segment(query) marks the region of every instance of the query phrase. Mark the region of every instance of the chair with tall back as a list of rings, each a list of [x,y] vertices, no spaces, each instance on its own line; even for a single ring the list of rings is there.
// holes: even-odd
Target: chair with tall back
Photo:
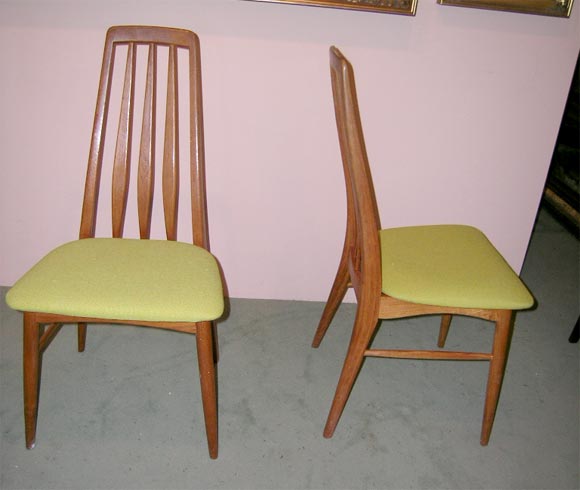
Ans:
[[[349,286],[353,286],[357,300],[357,311],[351,339],[324,431],[325,438],[333,435],[365,356],[420,359],[486,360],[490,363],[480,443],[488,444],[501,387],[512,326],[513,311],[531,307],[534,301],[528,290],[483,233],[474,227],[461,225],[434,225],[381,229],[375,194],[365,147],[352,66],[337,48],[330,47],[330,64],[335,113],[347,191],[347,225],[342,255],[337,273],[312,344],[318,348]],[[440,348],[444,347],[452,315],[465,315],[495,322],[495,331],[491,352],[453,352],[436,350],[371,349],[371,341],[380,319],[390,319],[433,314],[442,315],[438,344]]]
[[[206,432],[210,457],[216,459],[218,451],[215,365],[217,352],[213,321],[222,315],[224,307],[222,280],[218,263],[209,251],[206,199],[199,39],[193,32],[180,29],[143,26],[117,26],[109,29],[106,38],[86,178],[79,239],[63,245],[52,251],[26,273],[7,294],[7,302],[12,308],[24,312],[24,406],[26,446],[31,449],[35,444],[42,355],[63,324],[78,323],[78,351],[84,351],[87,324],[97,323],[138,325],[195,334]],[[157,84],[166,77],[157,67],[158,60],[167,60],[167,86],[164,111],[162,160],[160,176],[166,239],[151,239],[156,152],[157,112],[162,103],[157,101]],[[191,188],[192,243],[177,241],[177,216],[180,184],[179,127],[180,113],[185,113],[189,168],[185,165]],[[111,180],[112,184],[112,237],[96,238],[98,200],[103,160],[112,160]],[[132,162],[136,170],[136,207],[138,211],[139,238],[123,238]],[[190,103],[179,112],[178,59],[186,59],[188,82],[182,98]],[[108,116],[114,106],[120,110],[118,130],[110,146],[105,138]],[[142,114],[138,156],[132,159],[133,121],[135,113]],[[126,51],[126,62],[117,79],[114,75],[115,53]],[[137,111],[136,81],[143,79],[142,113]],[[119,106],[111,104],[114,80],[119,80]],[[145,68],[140,78],[138,58]]]

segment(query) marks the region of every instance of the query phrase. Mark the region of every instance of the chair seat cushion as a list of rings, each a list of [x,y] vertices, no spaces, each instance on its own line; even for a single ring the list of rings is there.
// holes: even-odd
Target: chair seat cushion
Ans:
[[[385,229],[380,231],[382,263],[382,292],[395,298],[415,303],[439,306],[494,309],[525,309],[534,305],[534,299],[516,274],[482,232],[473,227],[460,225],[432,225]]]
[[[23,311],[50,313],[106,319],[179,322],[194,322],[214,320],[222,315],[224,307],[221,278],[216,259],[205,249],[190,244],[172,241],[104,238],[92,238],[70,242],[52,251],[28,271],[7,294],[6,301],[12,308]]]

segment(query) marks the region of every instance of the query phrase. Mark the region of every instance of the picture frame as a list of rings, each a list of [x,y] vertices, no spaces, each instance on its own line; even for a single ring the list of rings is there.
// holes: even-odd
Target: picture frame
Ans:
[[[496,10],[559,17],[568,17],[570,16],[574,0],[437,0],[439,4],[447,6],[454,6],[475,8],[491,10]]]
[[[323,7],[355,10],[372,12],[398,14],[405,15],[409,15],[413,16],[416,12],[417,0],[251,0],[262,2]]]

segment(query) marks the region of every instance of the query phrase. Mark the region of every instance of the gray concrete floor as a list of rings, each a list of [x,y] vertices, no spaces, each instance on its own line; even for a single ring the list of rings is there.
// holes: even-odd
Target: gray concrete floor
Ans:
[[[21,314],[12,311],[0,300],[1,489],[165,489],[210,488],[238,489],[357,488],[396,489],[568,489],[579,488],[579,347],[566,341],[579,312],[579,243],[548,215],[541,213],[522,275],[539,302],[535,310],[518,314],[505,382],[489,447],[480,447],[479,437],[487,363],[367,359],[333,439],[323,439],[322,431],[346,348],[355,310],[352,304],[343,305],[319,350],[309,347],[323,305],[319,303],[233,299],[229,318],[220,324],[219,402],[220,458],[213,462],[207,455],[193,336],[144,328],[100,326],[90,328],[86,353],[76,354],[74,327],[65,327],[45,354],[36,448],[29,451],[24,446],[21,391]],[[438,318],[424,318],[384,322],[374,344],[432,348],[437,336]],[[448,348],[480,349],[490,347],[492,328],[484,321],[456,318],[449,335]]]

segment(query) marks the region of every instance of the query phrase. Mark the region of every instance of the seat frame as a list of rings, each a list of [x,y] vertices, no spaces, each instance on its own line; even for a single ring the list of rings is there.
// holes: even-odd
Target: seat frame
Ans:
[[[381,225],[365,145],[356,92],[354,72],[351,64],[336,47],[330,47],[330,65],[335,113],[347,193],[347,223],[344,245],[337,273],[312,343],[315,348],[319,346],[333,318],[349,287],[353,287],[357,300],[357,310],[351,338],[332,404],[324,430],[324,437],[332,437],[365,357],[380,357],[414,359],[481,360],[490,361],[480,441],[482,446],[488,444],[493,424],[504,373],[513,324],[513,310],[453,307],[419,304],[401,300],[382,293],[381,256],[379,232]],[[480,318],[496,323],[491,352],[455,352],[434,350],[373,349],[369,347],[380,319],[394,319],[422,315],[442,315],[437,347],[444,348],[453,314]]]
[[[145,94],[138,166],[138,178],[137,191],[140,239],[150,239],[155,167],[156,102],[157,90],[157,46],[168,47],[167,95],[162,170],[162,185],[165,227],[168,240],[177,240],[177,219],[179,184],[178,69],[178,48],[186,49],[189,54],[189,128],[191,203],[193,244],[209,251],[206,202],[200,48],[198,36],[189,30],[147,26],[113,26],[108,31],[106,37],[87,170],[79,239],[93,238],[95,234],[100,183],[116,46],[127,45],[127,55],[112,176],[112,237],[122,239],[128,195],[130,174],[137,46],[144,45],[148,47]],[[209,454],[212,459],[218,456],[216,363],[218,354],[216,333],[212,321],[190,322],[172,322],[125,320],[110,318],[92,318],[36,312],[24,312],[24,346],[23,351],[25,436],[27,449],[35,447],[42,355],[64,324],[78,323],[78,352],[84,352],[88,323],[137,325],[195,334],[206,432]]]

